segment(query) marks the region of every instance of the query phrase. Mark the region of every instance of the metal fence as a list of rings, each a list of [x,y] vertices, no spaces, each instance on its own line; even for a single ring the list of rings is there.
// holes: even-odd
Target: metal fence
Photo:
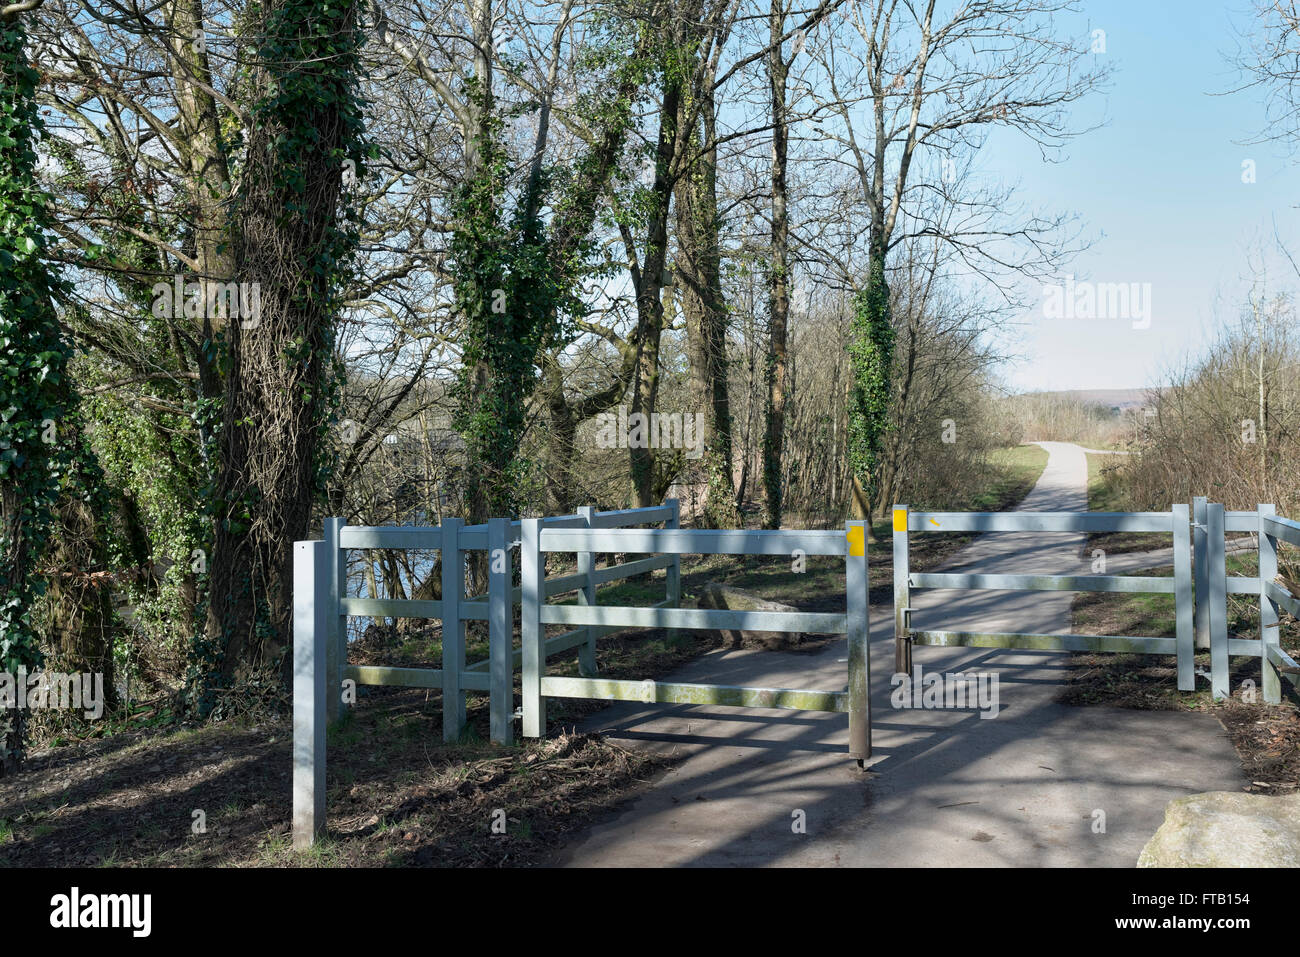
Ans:
[[[519,716],[525,738],[545,734],[547,698],[571,698],[848,712],[850,755],[861,763],[871,756],[868,641],[868,567],[865,522],[847,522],[842,530],[681,530],[678,502],[670,500],[662,507],[603,512],[586,507],[569,516],[518,521],[496,519],[472,527],[450,518],[439,527],[358,527],[327,519],[324,541],[294,543],[294,843],[306,847],[324,830],[325,728],[341,711],[344,682],[443,689],[443,739],[457,740],[465,724],[465,691],[489,693],[491,740],[508,744]],[[1300,601],[1277,581],[1279,542],[1300,547],[1300,522],[1277,516],[1271,504],[1239,513],[1201,498],[1164,512],[919,512],[899,504],[893,511],[896,670],[910,674],[913,644],[1174,655],[1179,690],[1194,690],[1196,650],[1209,649],[1211,689],[1216,699],[1228,695],[1229,657],[1242,654],[1261,658],[1263,700],[1279,703],[1283,679],[1300,684],[1300,666],[1279,647],[1279,610],[1300,614]],[[806,632],[848,635],[847,682],[843,690],[782,689],[602,678],[596,672],[596,642],[600,634],[629,627]],[[1175,602],[1175,636],[1052,635],[911,629],[911,590],[930,588],[1172,594]],[[909,568],[909,535],[940,532],[1145,532],[1171,535],[1172,576],[920,573]],[[684,554],[844,556],[847,600],[844,614],[681,608],[680,556]],[[442,600],[433,601],[347,597],[345,556],[348,549],[439,549],[442,553]],[[441,669],[347,665],[346,620],[349,616],[441,618],[444,624]],[[597,586],[659,569],[666,570],[665,599],[648,607],[597,605]],[[1228,636],[1227,594],[1259,596],[1260,640]],[[1243,532],[1257,536],[1257,575],[1226,575],[1227,534]],[[488,593],[465,596],[465,555],[475,549],[489,552]],[[465,661],[465,621],[488,621],[489,657],[473,664]],[[577,648],[580,676],[548,675],[547,658]],[[545,577],[547,554],[576,554],[576,573]],[[598,554],[643,555],[620,564],[596,569]],[[519,605],[521,648],[513,648],[514,606]],[[522,708],[514,710],[514,672],[520,669]],[[548,599],[577,592],[578,604],[552,604]],[[513,586],[514,547],[519,547],[520,586]],[[548,638],[547,626],[570,626]]]
[[[1179,691],[1195,690],[1195,653],[1209,649],[1211,691],[1216,700],[1229,695],[1229,657],[1260,656],[1264,701],[1279,703],[1283,677],[1296,684],[1300,668],[1279,646],[1278,606],[1295,615],[1300,602],[1276,581],[1278,540],[1300,546],[1300,523],[1276,516],[1273,505],[1261,505],[1252,512],[1225,511],[1223,505],[1198,496],[1191,507],[1175,504],[1169,512],[1110,513],[1094,512],[919,512],[898,504],[893,511],[895,668],[910,674],[912,645],[927,645],[1175,655]],[[1054,635],[916,630],[911,629],[911,590],[927,589],[1049,590],[1173,594],[1175,605],[1175,636]],[[918,573],[909,568],[909,535],[942,532],[1147,532],[1171,534],[1173,575],[1159,576]],[[1260,640],[1229,637],[1227,626],[1227,594],[1255,595],[1260,601]],[[1259,565],[1255,577],[1226,575],[1226,535],[1232,532],[1253,532],[1258,538]]]
[[[324,541],[295,543],[294,590],[294,842],[308,846],[324,829],[325,729],[343,710],[346,684],[442,688],[444,741],[457,740],[465,723],[465,691],[488,692],[492,741],[509,744],[517,715],[525,738],[544,734],[546,698],[579,698],[848,712],[851,755],[861,763],[870,756],[867,643],[867,567],[865,522],[851,522],[838,531],[681,531],[678,501],[670,499],[661,507],[602,512],[583,507],[575,515],[518,521],[497,518],[473,527],[451,518],[438,527],[348,527],[339,519],[326,519]],[[609,679],[597,676],[596,643],[600,635],[628,627],[726,629],[848,634],[848,682],[844,691],[758,688]],[[681,608],[680,559],[681,554],[794,555],[843,555],[846,563],[846,610],[844,614],[772,612]],[[351,549],[438,549],[442,555],[442,599],[434,601],[348,597],[346,593],[346,552]],[[347,665],[347,617],[442,618],[443,633],[441,669]],[[597,586],[659,569],[666,570],[665,599],[647,607],[597,605]],[[487,595],[465,596],[465,554],[486,549],[489,567]],[[490,652],[484,661],[466,664],[465,621],[487,620]],[[547,658],[577,648],[579,677],[547,675]],[[577,572],[545,578],[546,554],[575,553]],[[596,569],[598,553],[646,556]],[[513,586],[512,546],[519,546],[521,586]],[[521,668],[522,708],[514,710],[514,672]],[[521,648],[513,648],[513,612],[519,605]],[[555,605],[548,599],[577,592],[578,605]],[[546,638],[546,625],[573,626]],[[663,528],[632,528],[658,522]]]
[[[513,673],[520,665],[521,651],[513,648],[513,606],[520,602],[521,588],[512,585],[521,522],[501,518],[470,526],[458,518],[446,518],[440,526],[346,526],[340,518],[325,519],[323,542],[306,544],[323,552],[324,569],[313,576],[309,591],[315,604],[325,605],[325,669],[330,687],[341,689],[327,700],[327,717],[332,723],[348,705],[342,690],[349,679],[357,686],[399,686],[443,690],[443,736],[446,741],[458,740],[465,723],[465,691],[482,691],[490,694],[490,735],[495,743],[511,743],[514,712],[512,701]],[[411,668],[347,665],[347,621],[348,617],[442,619],[442,668]],[[346,593],[347,551],[373,549],[436,550],[441,553],[441,599],[425,600],[349,597]],[[596,569],[594,553],[578,553],[576,573],[553,577],[543,583],[546,597],[576,592],[582,603],[594,603],[597,586],[659,569],[667,569],[666,595],[661,605],[677,606],[680,595],[680,559],[676,556],[652,557]],[[658,507],[603,512],[582,506],[574,514],[540,519],[545,528],[610,529],[661,522],[667,528],[678,528],[680,512],[675,498]],[[548,654],[577,648],[583,673],[595,674],[595,648],[601,629],[583,626],[548,640]],[[466,596],[466,557],[475,550],[488,552],[488,591],[483,595]],[[489,658],[469,664],[466,660],[466,621],[488,622]]]

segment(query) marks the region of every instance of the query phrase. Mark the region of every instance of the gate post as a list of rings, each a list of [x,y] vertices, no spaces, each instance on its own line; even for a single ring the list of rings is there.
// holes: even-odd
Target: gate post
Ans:
[[[1208,503],[1206,525],[1208,561],[1207,565],[1209,601],[1208,614],[1210,636],[1212,697],[1217,700],[1230,696],[1227,621],[1226,615],[1227,607],[1224,506],[1220,503]]]
[[[540,536],[542,524],[540,519],[524,519],[521,523],[521,620],[522,666],[521,690],[522,694],[522,735],[527,738],[541,738],[545,732],[545,703],[540,690],[541,677],[545,666],[544,643],[544,627],[540,620],[540,612],[544,597],[544,556],[540,549]]]
[[[1277,543],[1275,537],[1266,531],[1264,517],[1277,514],[1273,504],[1260,504],[1257,511],[1260,517],[1258,532],[1259,556],[1261,666],[1262,670],[1261,684],[1265,703],[1279,704],[1281,700],[1281,677],[1269,658],[1268,649],[1279,645],[1279,623],[1278,606],[1268,594],[1268,585],[1274,581],[1278,574]]]
[[[680,608],[681,585],[681,554],[673,554],[671,563],[666,570],[666,601],[669,608]],[[665,499],[665,505],[672,507],[673,513],[671,518],[665,522],[665,529],[680,529],[680,500],[676,498]],[[666,633],[670,640],[676,638],[679,633],[679,629],[668,629]]]
[[[326,700],[328,557],[325,541],[294,542],[293,579],[293,728],[292,769],[292,842],[295,849],[309,848],[325,831]]]
[[[1174,504],[1172,508],[1176,620],[1177,687],[1181,691],[1194,691],[1195,685],[1194,586],[1192,576],[1191,536],[1189,508],[1187,504]]]
[[[512,744],[514,714],[513,681],[512,563],[508,538],[511,521],[504,518],[493,518],[488,520],[488,605],[490,692],[490,739],[494,744]]]
[[[464,596],[465,579],[464,554],[460,547],[460,531],[465,521],[458,517],[443,518],[439,536],[441,565],[443,733],[444,742],[458,741],[466,719],[466,697],[461,682],[466,663],[465,656],[465,623],[461,620],[460,603]]]
[[[895,651],[895,673],[910,675],[912,668],[912,646],[909,631],[910,597],[909,568],[908,505],[895,505],[892,513],[893,579]]]
[[[1193,538],[1195,603],[1194,614],[1195,650],[1204,651],[1210,648],[1209,608],[1210,608],[1208,567],[1209,559],[1207,544],[1207,498],[1203,496],[1193,497]]]
[[[595,562],[595,555],[592,551],[577,552],[577,572],[584,577],[584,583],[578,592],[579,604],[586,606],[596,605],[596,588],[593,577]],[[586,639],[579,652],[579,672],[582,677],[595,677],[597,673],[597,646],[598,630],[596,626],[589,625],[584,628]],[[585,520],[585,527],[589,530],[593,528],[594,506],[582,506],[577,508],[577,514]]]
[[[846,597],[848,658],[849,752],[861,767],[871,754],[869,679],[870,675],[869,652],[869,582],[867,548],[868,523],[864,521],[846,521]]]
[[[345,520],[340,517],[325,518],[323,536],[329,569],[326,584],[326,647],[325,654],[326,688],[325,698],[327,721],[333,726],[346,712],[342,691],[343,675],[347,665],[347,630],[346,617],[340,614],[341,601],[346,595],[346,553],[340,546],[340,534]]]

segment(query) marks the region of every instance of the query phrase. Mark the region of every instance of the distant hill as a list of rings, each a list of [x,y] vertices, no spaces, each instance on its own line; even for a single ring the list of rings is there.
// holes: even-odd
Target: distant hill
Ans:
[[[1158,389],[1087,389],[1049,392],[1026,393],[1047,397],[1058,397],[1125,411],[1132,408],[1138,408],[1147,406],[1149,393]]]

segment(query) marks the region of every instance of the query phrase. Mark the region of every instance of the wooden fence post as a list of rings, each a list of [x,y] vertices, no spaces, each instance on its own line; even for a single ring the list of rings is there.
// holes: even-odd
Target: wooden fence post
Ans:
[[[1210,650],[1210,636],[1209,613],[1210,608],[1209,585],[1209,556],[1207,544],[1208,538],[1206,525],[1208,501],[1204,496],[1193,497],[1193,535],[1195,606],[1194,612],[1195,650],[1200,651]]]
[[[912,667],[912,647],[909,635],[910,593],[909,574],[909,544],[908,527],[909,505],[895,505],[892,510],[893,582],[895,637],[895,673],[910,675]]]
[[[666,600],[668,607],[680,608],[681,602],[681,554],[673,554],[671,563],[666,570]],[[672,508],[672,517],[665,522],[665,529],[680,529],[680,500],[676,498],[666,499],[665,504]],[[676,638],[679,633],[679,629],[668,629],[666,633],[670,641]]]
[[[1208,560],[1207,571],[1209,579],[1209,605],[1208,614],[1210,633],[1211,671],[1211,686],[1213,699],[1218,700],[1230,696],[1227,618],[1227,601],[1224,506],[1220,503],[1208,503],[1206,527]]]
[[[869,660],[869,582],[867,548],[867,521],[851,521],[846,523],[846,596],[848,659],[849,727],[849,753],[861,765],[871,757],[871,714],[869,694],[870,665]]]
[[[585,606],[594,606],[596,602],[596,588],[593,576],[595,561],[595,553],[591,551],[577,552],[577,572],[585,577],[585,582],[578,592],[578,603]],[[599,628],[589,625],[584,628],[586,640],[579,650],[579,672],[582,677],[595,677],[598,673],[596,653]],[[577,514],[583,518],[587,529],[593,528],[593,517],[595,510],[593,506],[582,506],[577,509]]]
[[[324,541],[329,569],[326,585],[326,711],[328,724],[333,725],[346,713],[342,691],[343,674],[347,663],[347,618],[340,614],[341,601],[346,595],[346,553],[340,546],[340,534],[345,520],[339,516],[324,519]]]
[[[522,719],[522,735],[527,738],[541,738],[545,732],[545,702],[541,695],[541,678],[545,669],[544,628],[540,620],[540,612],[544,599],[545,560],[540,548],[541,519],[524,519],[521,523],[521,537],[520,558],[521,563]]]
[[[513,694],[513,637],[512,590],[513,566],[509,541],[510,519],[494,518],[488,521],[489,648],[490,694],[490,738],[493,743],[507,745],[513,742],[514,699]]]

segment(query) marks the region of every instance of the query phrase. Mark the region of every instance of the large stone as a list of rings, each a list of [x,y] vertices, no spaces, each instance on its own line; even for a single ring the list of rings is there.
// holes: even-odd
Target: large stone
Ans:
[[[738,588],[716,583],[705,584],[696,604],[700,609],[725,609],[750,611],[795,612],[800,610],[789,605],[764,599]],[[725,629],[719,632],[727,646],[732,648],[751,647],[767,650],[781,650],[797,647],[805,642],[806,636],[802,633],[794,633],[763,631],[745,631]]]
[[[1164,822],[1143,850],[1138,861],[1138,867],[1300,867],[1300,794],[1273,796],[1233,792],[1208,792],[1174,800],[1167,807]]]

